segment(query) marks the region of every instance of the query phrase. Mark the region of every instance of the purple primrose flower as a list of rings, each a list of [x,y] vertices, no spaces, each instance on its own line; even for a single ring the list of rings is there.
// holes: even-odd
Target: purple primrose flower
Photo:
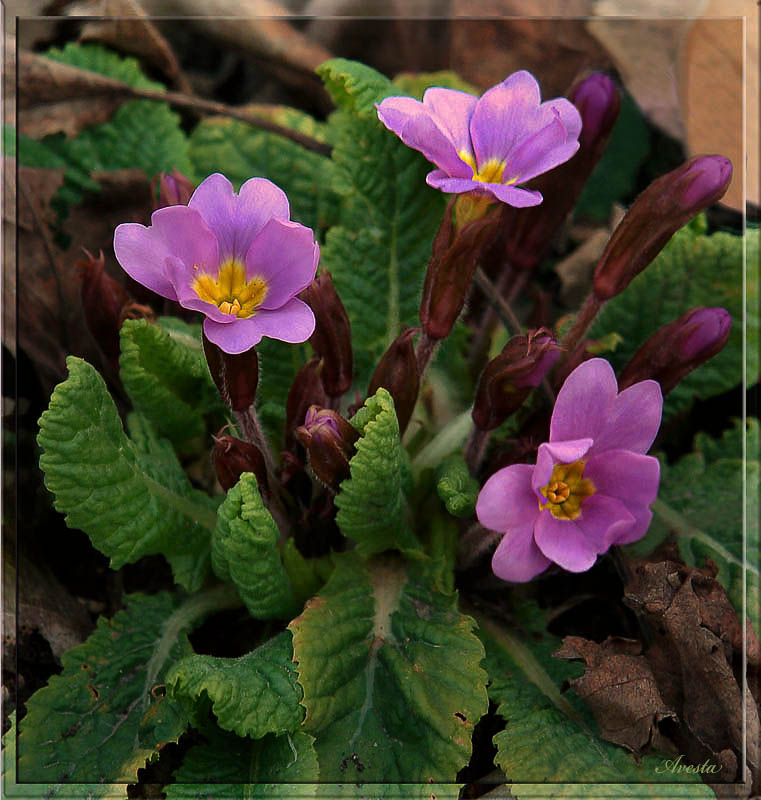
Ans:
[[[579,148],[578,139],[582,124],[579,112],[571,102],[563,98],[540,102],[540,88],[535,78],[527,71],[519,71],[485,92],[481,98],[462,91],[436,87],[427,89],[421,102],[409,97],[388,97],[377,106],[378,116],[384,125],[399,136],[405,144],[419,151],[439,168],[429,173],[426,180],[429,185],[448,193],[474,192],[488,195],[512,206],[523,207],[538,205],[542,200],[541,192],[522,189],[516,186],[567,161]]]
[[[252,348],[265,336],[293,343],[306,341],[313,333],[315,321],[311,308],[295,296],[313,281],[319,258],[319,248],[310,229],[290,220],[289,200],[281,189],[265,178],[250,178],[236,195],[229,180],[217,172],[204,179],[186,205],[163,207],[152,214],[150,228],[137,223],[120,224],[113,235],[116,259],[132,278],[164,297],[205,314],[204,331],[208,339],[228,353],[237,354]]]
[[[522,582],[532,579],[553,562],[571,572],[587,571],[610,546],[631,543],[645,535],[652,516],[649,506],[657,496],[660,473],[658,459],[645,455],[657,433],[661,421],[662,395],[658,382],[651,380],[640,381],[619,393],[614,371],[606,359],[594,358],[584,362],[568,376],[558,395],[551,419],[550,441],[539,446],[536,465],[517,464],[501,469],[489,478],[478,496],[476,511],[479,520],[484,527],[505,533],[493,557],[492,568],[497,576],[507,581]]]

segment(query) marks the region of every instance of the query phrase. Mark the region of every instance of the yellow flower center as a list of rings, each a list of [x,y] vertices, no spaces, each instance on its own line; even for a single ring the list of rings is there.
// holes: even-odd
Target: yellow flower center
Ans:
[[[461,151],[457,154],[465,163],[469,165],[473,172],[473,180],[486,183],[493,183],[511,185],[517,183],[517,178],[512,178],[506,181],[503,180],[506,163],[495,159],[490,159],[482,165],[478,167],[474,158],[471,154],[465,151]]]
[[[578,517],[580,513],[582,501],[596,492],[595,487],[591,480],[582,478],[585,462],[582,458],[570,464],[558,464],[554,466],[549,482],[539,490],[546,499],[545,503],[538,502],[541,510],[548,509],[553,516],[559,519],[572,520]]]
[[[244,318],[253,316],[266,297],[268,289],[266,281],[257,275],[246,281],[244,264],[236,259],[228,259],[221,264],[216,278],[208,273],[199,274],[192,287],[200,299],[215,305],[224,313]],[[193,267],[198,271],[198,266]]]

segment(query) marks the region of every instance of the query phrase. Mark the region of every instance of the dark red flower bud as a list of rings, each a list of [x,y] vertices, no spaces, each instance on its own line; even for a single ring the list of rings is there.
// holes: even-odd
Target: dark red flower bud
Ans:
[[[255,475],[262,498],[267,501],[270,495],[265,461],[261,452],[256,446],[237,438],[227,435],[223,435],[221,431],[218,435],[213,438],[215,443],[214,452],[214,458],[217,477],[222,488],[227,491],[237,483],[243,473],[249,472]]]
[[[153,178],[151,185],[152,197],[156,197],[156,185],[158,181],[158,200],[155,204],[154,210],[168,206],[177,205],[187,205],[196,187],[190,180],[174,167],[171,173],[162,172]]]
[[[104,353],[117,371],[120,350],[119,339],[122,307],[131,299],[121,284],[107,274],[104,269],[105,259],[101,250],[97,259],[85,249],[86,259],[80,259],[76,263],[81,281],[81,295],[86,323],[88,328]]]
[[[502,231],[508,260],[515,269],[527,271],[535,268],[546,254],[551,244],[553,235],[569,214],[603,153],[620,110],[620,99],[614,83],[600,72],[587,77],[570,92],[569,98],[576,106],[582,118],[582,126],[579,138],[580,147],[576,154],[566,162],[530,182],[530,188],[540,191],[544,197],[541,205],[520,209],[505,205],[502,209]]]
[[[421,325],[430,340],[440,340],[448,336],[463,307],[476,267],[486,247],[493,239],[499,220],[498,213],[489,213],[455,229],[452,219],[452,206],[451,201],[445,211],[441,225],[433,243],[432,254],[425,278],[420,310]]]
[[[389,347],[380,360],[371,378],[368,390],[368,396],[373,396],[380,387],[385,388],[393,398],[401,435],[406,429],[417,401],[420,384],[420,373],[412,339],[421,329],[411,328],[403,332]]]
[[[472,415],[475,425],[482,430],[491,430],[497,427],[520,407],[533,389],[540,384],[560,355],[560,348],[545,328],[511,338],[498,356],[488,363],[481,375],[476,391]]]
[[[697,214],[720,199],[728,188],[732,175],[732,162],[721,156],[697,156],[650,184],[634,202],[613,234],[596,267],[594,278],[594,293],[601,300],[608,300],[623,291],[634,278],[651,263],[676,231]]]
[[[719,352],[728,340],[731,324],[731,316],[725,309],[718,307],[698,307],[689,310],[678,319],[662,327],[647,339],[623,370],[619,378],[620,391],[641,380],[654,379],[660,383],[663,395],[672,390],[683,377]]]
[[[333,491],[337,491],[341,482],[350,476],[349,462],[355,451],[355,443],[359,437],[359,432],[337,412],[316,406],[311,406],[306,415],[303,425],[296,429],[295,435],[308,452],[310,465],[318,479]]]
[[[323,361],[317,357],[307,362],[298,372],[289,390],[286,401],[285,447],[290,450],[294,445],[294,433],[297,427],[303,424],[308,409],[313,405],[321,407],[328,404],[328,398],[323,385],[322,377]]]
[[[302,299],[311,307],[316,319],[315,329],[310,341],[316,356],[323,359],[322,380],[328,395],[332,397],[340,397],[351,387],[353,373],[353,365],[350,322],[342,302],[335,289],[330,273],[324,270],[320,274],[302,294]]]
[[[203,333],[203,346],[210,372],[224,403],[234,411],[243,411],[249,408],[254,402],[258,381],[259,370],[258,355],[254,347],[240,354],[231,354],[224,351],[209,340]]]

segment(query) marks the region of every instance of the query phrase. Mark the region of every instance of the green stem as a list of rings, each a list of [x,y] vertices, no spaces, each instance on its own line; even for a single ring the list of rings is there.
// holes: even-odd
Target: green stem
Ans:
[[[447,456],[462,446],[466,440],[473,425],[470,408],[460,414],[439,432],[417,455],[413,460],[411,465],[414,473],[418,474],[427,467],[436,467]]]

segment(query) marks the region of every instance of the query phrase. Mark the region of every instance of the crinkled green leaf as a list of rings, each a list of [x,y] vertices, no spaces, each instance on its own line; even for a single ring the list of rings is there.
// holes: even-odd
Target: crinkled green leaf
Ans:
[[[302,694],[297,682],[297,674],[292,659],[291,635],[285,631],[246,655],[238,658],[226,658],[195,654],[184,658],[169,671],[166,680],[169,696],[181,702],[196,719],[204,720],[208,707],[204,701],[207,697],[220,727],[244,737],[260,738],[269,733],[279,734],[296,731],[303,718],[303,709],[299,704]]]
[[[578,675],[579,665],[552,659],[551,654],[561,641],[543,632],[543,627],[527,625],[531,635],[522,636],[506,630],[490,619],[479,618],[480,634],[487,653],[485,665],[490,677],[489,698],[498,704],[497,712],[505,721],[505,729],[493,737],[497,752],[494,762],[505,772],[511,796],[518,798],[544,796],[572,798],[594,796],[595,784],[607,784],[601,796],[620,797],[643,796],[660,798],[665,796],[663,783],[674,784],[668,787],[668,797],[713,797],[711,790],[700,783],[698,776],[655,772],[663,763],[658,756],[645,756],[638,764],[630,753],[598,737],[593,718],[580,702],[572,704],[569,693],[561,693],[563,680]],[[535,623],[541,613],[536,609],[528,609]]]
[[[661,458],[661,480],[657,502],[653,506],[654,516],[646,537],[630,547],[635,554],[640,555],[650,552],[670,534],[675,534],[682,558],[689,565],[702,565],[708,557],[719,567],[717,578],[724,586],[735,609],[742,614],[743,599],[743,525],[745,521],[745,555],[747,587],[747,613],[757,632],[761,633],[759,575],[761,552],[759,545],[759,424],[757,419],[749,417],[747,433],[739,421],[721,437],[714,439],[703,433],[696,435],[693,451],[670,466]],[[747,435],[747,459],[743,462],[743,435]],[[743,489],[748,502],[743,507]]]
[[[385,97],[400,92],[386,77],[372,68],[359,62],[341,58],[334,58],[323,63],[316,70],[323,81],[326,89],[338,107],[350,111],[359,116],[375,116],[375,105]]]
[[[231,488],[219,509],[217,526],[212,538],[212,567],[219,578],[233,583],[250,613],[257,619],[290,618],[300,610],[278,549],[279,533],[277,526],[262,501],[255,476],[250,473],[244,473],[237,484]]]
[[[676,319],[693,306],[721,306],[728,310],[733,319],[729,340],[721,352],[686,377],[665,399],[664,416],[686,409],[695,398],[705,399],[728,390],[741,383],[743,371],[742,321],[743,317],[743,250],[747,248],[748,332],[747,348],[758,350],[758,298],[759,231],[748,231],[745,244],[742,237],[720,232],[707,236],[701,232],[702,225],[700,218],[695,222],[678,231],[653,263],[622,293],[607,303],[589,335],[596,339],[615,331],[625,338],[610,355],[610,362],[619,370],[634,354],[641,344],[660,327]],[[749,383],[756,381],[758,375],[748,375]]]
[[[205,412],[216,411],[220,421],[224,412],[201,350],[200,343],[193,340],[191,326],[174,319],[168,329],[142,320],[125,320],[120,333],[120,376],[135,409],[150,421],[157,431],[178,446],[206,433]]]
[[[175,782],[164,788],[168,800],[282,800],[314,797],[317,791],[318,767],[312,737],[302,731],[278,736],[270,734],[256,741],[235,736],[207,725],[203,731],[207,743],[195,746],[188,751],[181,766],[174,775]]]
[[[402,488],[402,474],[404,457],[393,400],[385,389],[380,388],[373,397],[369,398],[351,421],[362,435],[356,444],[357,451],[350,462],[351,477],[343,482],[335,499],[338,512],[336,519],[342,533],[357,542],[357,552],[365,556],[391,548],[418,549],[420,545],[409,524],[407,504]]]
[[[440,87],[458,90],[478,95],[479,91],[476,87],[461,78],[456,72],[449,70],[441,70],[432,72],[408,73],[402,73],[396,76],[393,81],[393,86],[400,94],[409,95],[421,100],[426,89],[430,87]]]
[[[63,49],[55,47],[49,49],[43,54],[48,58],[76,67],[98,73],[120,81],[136,88],[161,91],[165,88],[161,83],[148,79],[143,73],[136,59],[129,57],[124,57],[96,43],[88,43],[82,44],[74,42],[68,42]]]
[[[16,713],[14,710],[10,715],[11,728],[2,736],[2,796],[14,800],[71,800],[128,800],[126,786],[111,784],[76,784],[72,783],[58,784],[17,782],[16,765],[16,742],[17,732],[15,720]]]
[[[453,595],[442,595],[419,581],[400,561],[378,558],[365,563],[354,552],[341,557],[322,593],[308,602],[304,613],[290,624],[306,715],[303,729],[315,735],[322,782],[400,783],[454,782],[459,769],[469,761],[473,727],[486,710],[485,674],[479,665],[484,650],[472,632],[473,620],[458,613]]]
[[[135,782],[138,770],[154,757],[164,743],[175,740],[185,731],[188,721],[181,707],[165,697],[154,695],[153,688],[163,683],[167,667],[192,651],[186,633],[192,623],[215,606],[207,595],[196,595],[181,604],[167,592],[151,596],[139,595],[127,596],[124,609],[109,620],[102,618],[86,642],[62,655],[63,673],[55,676],[26,702],[27,712],[19,726],[18,751],[18,774],[20,781],[59,783],[71,782],[106,783]]]
[[[453,454],[444,460],[437,471],[437,491],[439,496],[450,514],[460,517],[469,517],[474,513],[475,505],[480,489],[479,483],[470,475],[467,465],[461,455]]]
[[[189,155],[196,174],[200,179],[214,172],[222,172],[232,181],[236,189],[249,178],[259,176],[269,178],[287,193],[290,204],[292,218],[315,230],[320,239],[336,218],[338,199],[330,187],[335,166],[331,160],[281,136],[256,129],[242,122],[223,118],[213,118],[201,122],[191,134]]]
[[[444,211],[445,195],[425,185],[425,177],[432,167],[421,154],[405,145],[380,123],[373,104],[385,94],[396,91],[387,80],[369,68],[335,58],[318,69],[342,110],[331,115],[332,158],[336,167],[333,188],[342,198],[338,224],[328,232],[321,260],[322,267],[330,271],[351,321],[355,361],[355,380],[361,387],[366,384],[378,359],[404,327],[417,325],[422,283],[431,251],[431,244]]]
[[[88,534],[94,546],[110,558],[114,569],[148,554],[163,554],[171,564],[176,581],[190,590],[199,588],[208,572],[211,532],[216,525],[215,504],[209,497],[192,488],[168,442],[157,438],[146,421],[135,415],[130,417],[132,440],[125,435],[117,410],[101,377],[94,368],[73,355],[66,360],[70,376],[54,390],[48,410],[41,417],[38,441],[42,451],[40,466],[44,473],[46,486],[53,493],[55,508],[65,514],[67,524]]]
[[[621,91],[621,109],[607,146],[596,168],[588,180],[578,201],[574,212],[577,217],[587,217],[602,222],[607,222],[614,202],[625,203],[632,199],[636,189],[638,173],[650,152],[652,134],[639,108],[628,93]]]

